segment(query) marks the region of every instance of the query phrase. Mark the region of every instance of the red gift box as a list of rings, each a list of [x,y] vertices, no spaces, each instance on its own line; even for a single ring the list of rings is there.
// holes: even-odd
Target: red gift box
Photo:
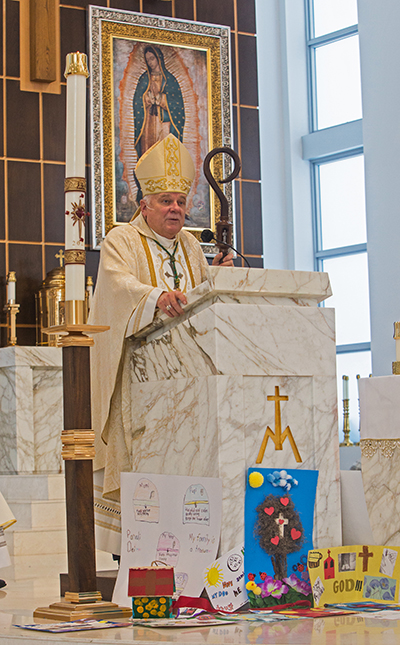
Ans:
[[[129,568],[128,596],[135,597],[139,597],[148,596],[152,597],[157,596],[172,596],[174,592],[174,567],[143,567],[141,568]]]

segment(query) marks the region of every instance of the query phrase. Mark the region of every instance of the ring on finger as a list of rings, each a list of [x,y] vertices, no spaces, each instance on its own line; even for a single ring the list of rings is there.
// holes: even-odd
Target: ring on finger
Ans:
[[[171,305],[167,305],[166,308],[167,312],[168,311],[173,307]]]

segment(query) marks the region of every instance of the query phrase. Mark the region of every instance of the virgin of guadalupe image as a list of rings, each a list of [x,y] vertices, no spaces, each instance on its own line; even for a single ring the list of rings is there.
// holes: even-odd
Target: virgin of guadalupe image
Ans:
[[[210,106],[206,52],[194,49],[168,45],[156,45],[141,41],[116,38],[113,44],[113,79],[115,99],[114,124],[115,162],[115,223],[122,223],[130,220],[140,202],[141,196],[135,174],[136,162],[150,147],[171,133],[187,147],[195,164],[196,174],[188,200],[186,226],[203,227],[210,226],[209,186],[202,172],[202,162],[209,149],[209,130]]]
[[[185,112],[182,94],[178,81],[165,67],[163,54],[159,48],[151,45],[145,47],[144,56],[147,70],[140,76],[133,98],[134,126],[135,147],[138,159],[154,144],[163,139],[171,133],[182,142],[185,122]]]

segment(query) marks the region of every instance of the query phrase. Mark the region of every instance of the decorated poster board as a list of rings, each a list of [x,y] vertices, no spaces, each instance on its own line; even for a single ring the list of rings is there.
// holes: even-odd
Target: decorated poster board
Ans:
[[[204,584],[211,603],[215,609],[229,612],[233,612],[243,606],[247,601],[247,595],[244,585],[244,544],[242,543],[207,566],[204,572]]]
[[[399,596],[400,570],[400,547],[395,547],[357,545],[353,546],[334,547],[327,549],[310,550],[308,554],[308,565],[315,607],[333,603],[369,601],[388,604],[398,603]]]
[[[261,608],[312,598],[307,567],[307,555],[312,543],[314,510],[318,471],[250,468],[247,477],[245,504],[245,583],[251,608]]]
[[[121,525],[122,530],[120,567],[113,595],[113,601],[124,606],[129,606],[130,602],[128,595],[128,572],[130,567],[148,567],[155,561],[174,567],[175,577],[176,597],[181,594],[199,597],[204,587],[204,569],[216,556],[220,539],[222,498],[222,481],[216,478],[195,477],[132,473],[121,473]]]
[[[0,525],[0,569],[11,566],[11,561],[7,545],[4,530]]]

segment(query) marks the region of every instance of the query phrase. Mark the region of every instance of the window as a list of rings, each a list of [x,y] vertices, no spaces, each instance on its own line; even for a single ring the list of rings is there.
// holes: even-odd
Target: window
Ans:
[[[360,67],[357,20],[357,0],[306,0],[308,30],[309,106],[310,135],[303,138],[303,150],[308,149],[311,169],[311,182],[313,194],[315,269],[329,272],[333,293],[322,305],[336,308],[337,360],[339,415],[339,427],[341,432],[343,423],[342,406],[342,374],[349,375],[351,440],[359,441],[358,394],[356,374],[367,377],[371,370],[369,296],[367,256],[367,236],[365,210],[364,167],[361,130],[358,126],[362,117]]]
[[[313,36],[317,37],[349,27],[357,24],[358,20],[357,9],[357,0],[314,0],[313,5]]]
[[[314,47],[316,107],[316,118],[315,129],[321,129],[362,118],[361,99],[359,46],[358,35],[352,35],[345,38],[336,39]]]

